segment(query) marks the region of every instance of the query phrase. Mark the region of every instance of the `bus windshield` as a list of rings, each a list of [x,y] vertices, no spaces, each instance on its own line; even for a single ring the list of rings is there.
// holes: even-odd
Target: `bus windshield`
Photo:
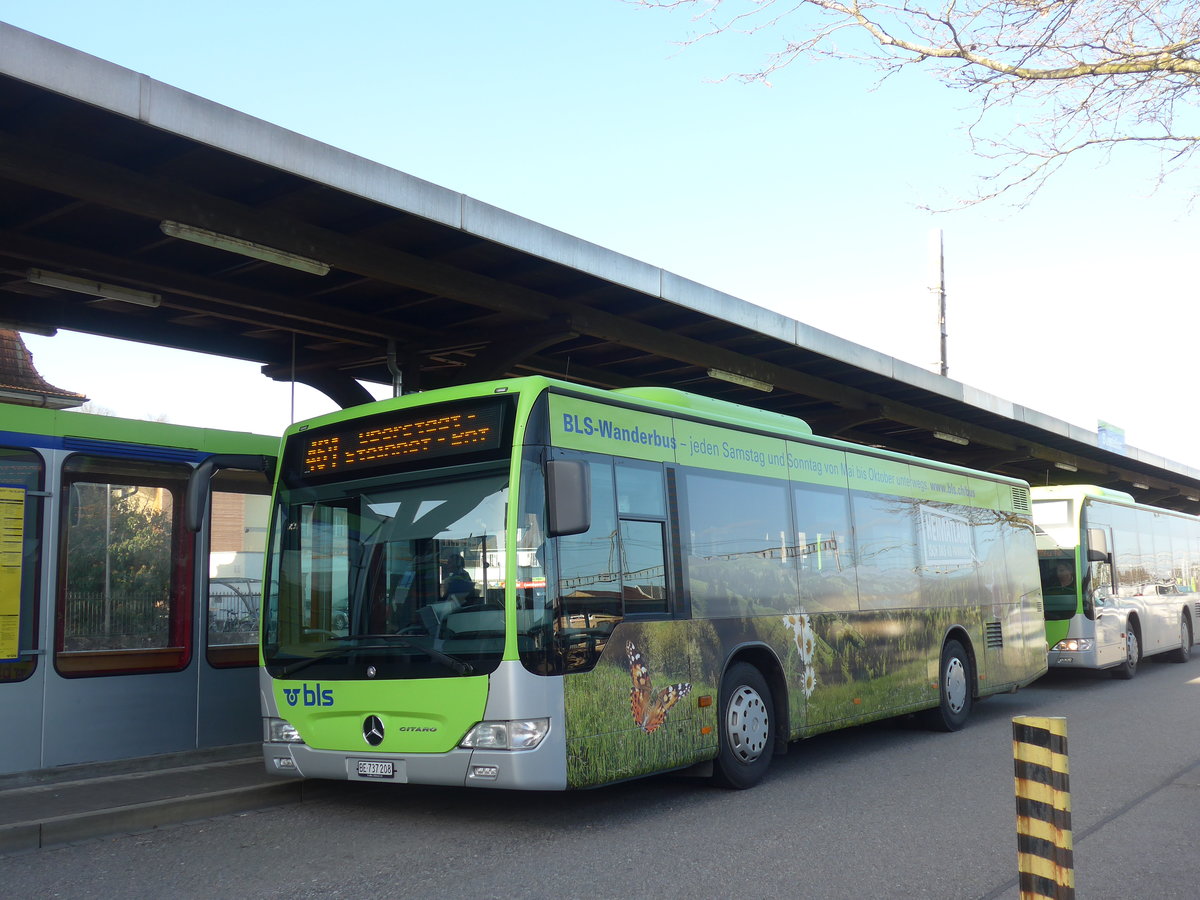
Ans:
[[[1066,552],[1056,554],[1039,551],[1039,563],[1044,603],[1045,618],[1049,620],[1069,619],[1077,613],[1079,603],[1074,559],[1073,555]]]
[[[273,676],[315,679],[453,677],[494,671],[503,651],[504,537],[508,471],[492,468],[452,477],[378,481],[281,489],[268,570],[270,578],[264,624],[264,660]]]

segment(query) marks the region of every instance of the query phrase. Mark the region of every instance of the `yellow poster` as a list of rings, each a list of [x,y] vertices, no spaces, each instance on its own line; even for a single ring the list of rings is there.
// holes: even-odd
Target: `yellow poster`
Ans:
[[[25,490],[19,487],[0,486],[0,660],[16,658],[18,654],[23,542],[23,529],[25,506]]]

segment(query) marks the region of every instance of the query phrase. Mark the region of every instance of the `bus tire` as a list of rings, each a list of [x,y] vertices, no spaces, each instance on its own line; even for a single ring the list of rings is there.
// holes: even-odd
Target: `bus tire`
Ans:
[[[933,730],[951,732],[960,730],[965,724],[972,708],[972,667],[969,655],[958,640],[951,639],[943,646],[939,671],[939,705],[924,712],[921,717],[925,725]]]
[[[1180,647],[1170,652],[1167,657],[1171,662],[1180,663],[1186,663],[1190,659],[1193,640],[1193,634],[1191,622],[1187,614],[1182,613],[1180,629],[1181,635],[1181,643]]]
[[[765,678],[757,668],[745,662],[738,662],[729,667],[722,679],[719,712],[719,750],[713,775],[714,782],[721,786],[734,789],[744,789],[754,786],[763,778],[770,764],[774,745],[774,712],[770,689]]]
[[[1136,673],[1141,656],[1140,641],[1137,631],[1132,622],[1126,624],[1126,657],[1123,662],[1111,670],[1114,678],[1125,680],[1133,678]]]

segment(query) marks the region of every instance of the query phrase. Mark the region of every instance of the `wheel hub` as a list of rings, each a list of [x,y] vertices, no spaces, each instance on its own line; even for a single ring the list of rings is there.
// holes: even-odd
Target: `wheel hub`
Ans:
[[[968,687],[966,671],[963,661],[955,657],[948,661],[945,676],[945,683],[946,701],[952,712],[956,714],[962,711],[966,703]]]
[[[760,757],[766,748],[769,731],[769,718],[767,709],[759,692],[743,684],[735,691],[730,700],[726,720],[726,728],[729,747],[735,757],[741,762],[747,764],[752,763]]]

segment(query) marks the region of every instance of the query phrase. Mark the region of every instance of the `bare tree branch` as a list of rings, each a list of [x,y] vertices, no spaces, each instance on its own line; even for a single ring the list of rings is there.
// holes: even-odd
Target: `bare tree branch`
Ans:
[[[690,44],[728,32],[782,34],[785,27],[799,36],[780,39],[781,45],[759,69],[730,76],[748,82],[764,82],[800,58],[836,58],[870,63],[880,70],[882,80],[912,65],[923,65],[942,81],[971,97],[979,112],[966,129],[976,154],[996,164],[974,202],[1016,192],[1031,196],[1065,161],[1084,153],[1109,152],[1124,145],[1160,148],[1159,182],[1188,162],[1200,145],[1195,119],[1200,102],[1200,4],[1179,0],[905,0],[625,0],[643,7],[690,10],[702,29],[682,44]],[[1018,110],[1017,125],[1000,111]]]

